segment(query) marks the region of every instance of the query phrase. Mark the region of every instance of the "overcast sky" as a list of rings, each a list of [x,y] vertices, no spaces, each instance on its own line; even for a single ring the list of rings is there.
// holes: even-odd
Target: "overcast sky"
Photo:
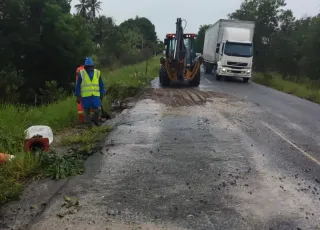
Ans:
[[[227,18],[227,14],[232,12],[239,8],[242,0],[160,0],[100,0],[103,2],[101,14],[112,17],[116,20],[116,24],[119,24],[125,20],[136,16],[148,18],[155,26],[158,37],[162,40],[165,36],[166,33],[175,32],[175,26],[176,18],[180,17],[187,20],[187,26],[184,32],[197,33],[200,25],[205,24],[212,24],[221,18]],[[320,0],[286,0],[287,4],[287,8],[291,9],[296,17],[311,16],[318,14],[320,11]],[[80,1],[78,0],[72,0],[72,7]]]

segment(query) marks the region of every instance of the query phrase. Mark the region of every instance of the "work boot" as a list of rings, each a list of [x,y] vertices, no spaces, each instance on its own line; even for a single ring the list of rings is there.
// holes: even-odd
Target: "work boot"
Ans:
[[[94,122],[96,126],[101,126],[103,124],[99,121],[96,121]]]
[[[100,114],[101,112],[101,108],[96,108],[94,111],[93,119],[96,126],[101,126],[101,122],[99,120]]]

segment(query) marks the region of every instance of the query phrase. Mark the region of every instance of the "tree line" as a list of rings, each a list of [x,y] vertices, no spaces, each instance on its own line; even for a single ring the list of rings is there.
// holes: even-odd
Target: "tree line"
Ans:
[[[286,79],[297,81],[302,81],[308,78],[316,83],[320,84],[320,14],[315,16],[296,19],[293,15],[292,11],[288,9],[283,9],[286,5],[285,0],[245,0],[236,11],[228,15],[229,19],[244,20],[255,21],[256,25],[254,37],[254,49],[258,50],[259,54],[254,57],[254,70],[264,72],[279,72]],[[196,43],[197,51],[202,53],[205,31],[211,25],[201,25],[199,29],[198,36]]]
[[[112,17],[100,15],[101,9],[101,1],[95,0],[80,0],[75,6],[77,13],[71,14],[71,0],[2,0],[0,6],[0,103],[20,103],[38,105],[55,101],[68,95],[72,92],[75,79],[75,69],[82,64],[86,56],[92,56],[98,67],[114,67],[126,64],[132,64],[147,59],[160,49],[155,27],[150,20],[144,17],[131,18],[117,25]]]

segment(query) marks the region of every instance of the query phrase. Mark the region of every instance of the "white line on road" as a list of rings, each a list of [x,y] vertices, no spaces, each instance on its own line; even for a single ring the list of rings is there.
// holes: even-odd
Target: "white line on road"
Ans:
[[[209,81],[206,77],[204,77],[206,81],[210,84],[213,82]]]
[[[292,142],[283,134],[279,131],[274,128],[273,128],[269,125],[266,123],[262,121],[263,124],[269,129],[279,136],[285,141],[291,145],[293,147],[300,152],[305,156],[317,164],[320,165],[320,161],[319,161],[314,157]]]

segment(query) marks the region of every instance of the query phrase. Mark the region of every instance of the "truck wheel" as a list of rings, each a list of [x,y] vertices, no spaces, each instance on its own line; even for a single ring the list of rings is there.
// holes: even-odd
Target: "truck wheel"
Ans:
[[[245,83],[248,83],[249,79],[250,78],[245,77],[247,78],[243,78],[243,82]]]
[[[217,74],[216,75],[216,79],[217,81],[221,81],[221,76]]]
[[[204,65],[204,70],[207,75],[209,73],[208,69],[209,71],[208,66],[206,62]]]
[[[212,68],[213,70],[212,64],[208,63],[205,63],[205,73],[207,74],[211,74],[212,72]]]
[[[159,80],[161,85],[164,86],[169,86],[170,84],[170,78],[169,80],[168,75],[166,70],[162,65],[159,71]]]
[[[199,70],[196,76],[195,76],[193,80],[188,83],[192,86],[199,86],[200,82],[201,74],[200,76],[200,72]]]

